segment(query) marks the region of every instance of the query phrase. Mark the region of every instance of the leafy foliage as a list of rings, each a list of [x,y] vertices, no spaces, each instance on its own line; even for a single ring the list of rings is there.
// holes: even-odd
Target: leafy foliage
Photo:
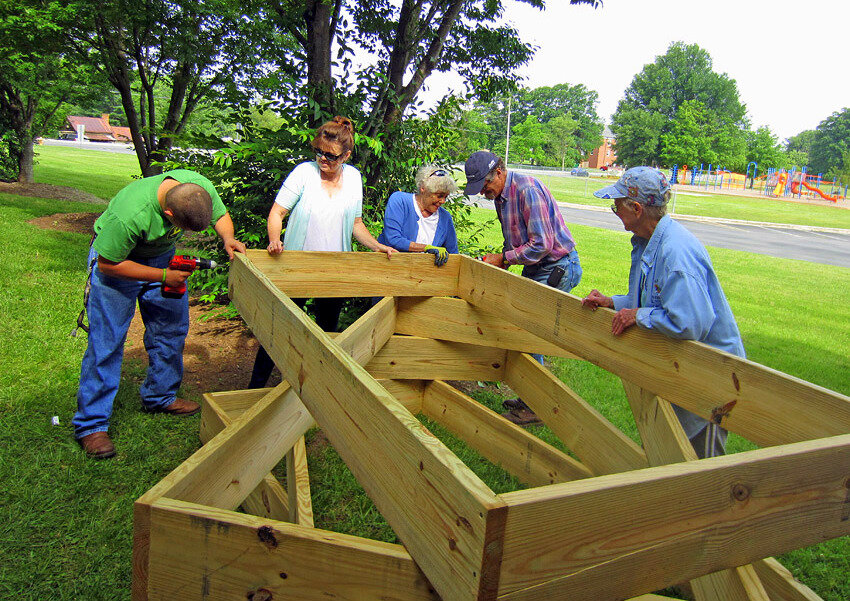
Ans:
[[[735,81],[726,75],[713,72],[711,56],[698,46],[675,42],[654,63],[646,65],[633,79],[612,118],[612,129],[616,136],[617,159],[629,166],[644,164],[672,164],[675,159],[687,159],[689,164],[702,163],[720,164],[732,168],[741,168],[745,163],[746,108],[740,101]]]
[[[197,147],[220,148],[215,151],[192,150],[174,152],[171,159],[162,164],[163,169],[188,168],[203,174],[215,184],[236,225],[238,238],[253,248],[264,248],[267,243],[266,217],[279,189],[289,172],[299,163],[315,158],[309,143],[315,132],[304,127],[306,119],[281,104],[267,103],[258,108],[244,101],[232,108],[231,124],[238,128],[239,140],[199,139]],[[383,175],[376,184],[364,190],[363,221],[375,236],[381,231],[386,200],[395,190],[413,190],[415,169],[425,163],[448,164],[447,157],[456,142],[457,131],[450,129],[457,101],[449,98],[437,107],[427,118],[407,120],[390,129],[386,135],[396,138],[395,150],[388,154],[383,140],[355,132],[355,147],[352,162],[368,177],[370,165],[378,164]],[[194,276],[205,292],[204,301],[222,300],[226,288],[226,257],[211,229],[196,243],[207,255],[217,260],[221,266],[215,270],[201,271]],[[461,253],[479,254],[493,249],[481,245],[479,237],[488,224],[482,225],[470,217],[471,208],[458,195],[443,206],[452,214],[458,234]],[[372,158],[371,164],[363,165],[364,155]]]
[[[761,173],[770,168],[775,168],[786,167],[786,163],[789,157],[783,151],[775,134],[767,127],[760,127],[754,131],[747,131],[747,160],[756,162]]]
[[[32,182],[33,160],[33,139],[54,128],[65,116],[60,110],[66,102],[87,97],[102,92],[102,86],[89,68],[70,59],[66,51],[65,29],[75,20],[75,8],[72,4],[37,0],[0,0],[0,133],[7,141],[4,146],[8,159],[16,161],[15,176],[21,181]],[[16,143],[8,144],[11,139],[5,132],[12,132]]]
[[[817,126],[810,150],[810,164],[813,171],[822,173],[833,174],[837,172],[844,166],[844,154],[850,150],[850,108],[845,108],[840,111],[836,111]]]
[[[596,111],[598,94],[581,84],[573,85],[565,83],[532,89],[520,89],[510,95],[511,123],[511,140],[510,157],[520,162],[562,167],[566,164],[574,164],[600,144],[603,124]],[[471,109],[464,113],[463,121],[471,125],[469,129],[482,133],[476,134],[470,133],[468,139],[478,143],[465,145],[465,155],[481,148],[489,148],[501,155],[505,154],[505,133],[507,129],[508,97],[501,97],[488,102],[476,102]]]

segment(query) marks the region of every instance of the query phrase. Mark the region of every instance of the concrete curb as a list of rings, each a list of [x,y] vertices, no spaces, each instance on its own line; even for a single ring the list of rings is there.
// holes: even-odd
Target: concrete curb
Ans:
[[[850,235],[850,229],[777,223],[740,220],[679,214],[671,214],[675,219],[728,225],[735,225],[759,227],[765,227],[775,229],[784,229],[802,231]],[[581,209],[602,212],[610,211],[610,208],[562,202],[557,202],[559,206],[575,209]]]

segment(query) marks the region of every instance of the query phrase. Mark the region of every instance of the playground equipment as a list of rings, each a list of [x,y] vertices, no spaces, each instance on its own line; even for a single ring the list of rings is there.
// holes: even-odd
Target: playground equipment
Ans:
[[[675,166],[671,170],[670,181],[684,185],[688,185],[709,190],[754,190],[776,198],[793,196],[802,197],[808,190],[824,199],[834,202],[846,199],[849,186],[842,186],[838,183],[824,180],[822,174],[815,175],[807,173],[806,168],[799,169],[795,167],[788,170],[771,168],[758,176],[758,165],[754,162],[749,162],[745,174],[737,173],[727,169],[709,164],[691,168],[687,165]],[[833,186],[829,193],[823,189],[828,186]]]
[[[787,174],[783,172],[779,174],[777,183],[773,191],[773,195],[778,197],[784,193],[786,183],[788,178]]]
[[[800,194],[799,188],[801,183],[807,189],[817,194],[824,199],[836,202],[844,197],[840,195],[829,195],[825,193],[818,187],[810,185],[805,180],[801,181],[794,181],[791,185],[791,190],[792,194]]]
[[[611,336],[612,310],[588,311],[578,298],[458,254],[438,269],[430,257],[406,252],[389,259],[377,253],[286,252],[279,257],[252,249],[233,258],[229,288],[235,306],[282,372],[285,382],[273,389],[236,391],[206,395],[201,424],[204,446],[139,499],[134,506],[133,600],[374,601],[595,601],[658,598],[648,593],[688,580],[702,601],[764,600],[813,601],[819,598],[768,556],[850,534],[850,398],[696,342],[675,340],[635,327],[622,337]],[[315,420],[405,546],[389,544],[314,528],[303,437]],[[643,445],[639,446],[525,352],[539,352],[589,361],[621,378]],[[556,449],[444,383],[444,379],[506,381],[576,457]],[[750,440],[761,449],[699,461],[676,418],[672,402]],[[385,297],[344,332],[332,338],[303,313],[289,297],[346,297]],[[419,415],[434,420],[529,487],[497,494],[419,421]],[[287,489],[269,472],[287,456]]]

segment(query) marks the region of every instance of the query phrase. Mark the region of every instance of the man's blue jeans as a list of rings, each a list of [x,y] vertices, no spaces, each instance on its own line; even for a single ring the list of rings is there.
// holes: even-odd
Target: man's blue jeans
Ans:
[[[161,284],[116,278],[105,275],[95,265],[91,275],[91,287],[87,307],[90,330],[87,349],[83,357],[77,401],[78,408],[72,422],[78,439],[91,433],[108,430],[114,399],[119,387],[125,340],[137,301],[145,327],[144,343],[149,357],[149,366],[140,394],[144,407],[150,411],[165,407],[174,401],[183,376],[183,349],[189,325],[188,294],[179,299],[164,298],[161,293]],[[165,268],[173,255],[173,251],[152,258],[132,260],[152,267]],[[95,249],[90,249],[89,262],[96,259]]]
[[[573,250],[558,261],[544,264],[526,265],[522,271],[522,276],[547,285],[547,281],[554,268],[559,265],[563,267],[565,272],[556,288],[565,292],[570,292],[573,288],[579,284],[582,276],[582,270],[577,250]],[[542,366],[544,362],[541,354],[533,354],[533,356]]]

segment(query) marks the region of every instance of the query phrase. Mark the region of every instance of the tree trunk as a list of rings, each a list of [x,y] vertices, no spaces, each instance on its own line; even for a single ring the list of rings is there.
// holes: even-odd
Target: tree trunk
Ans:
[[[34,139],[29,135],[29,131],[25,131],[22,136],[18,133],[22,146],[18,162],[18,177],[17,181],[20,183],[33,183],[34,151]]]
[[[307,80],[308,96],[321,106],[330,112],[334,112],[333,85],[331,58],[331,48],[335,31],[335,17],[338,13],[339,2],[332,3],[325,0],[312,0],[304,14],[306,29],[306,43],[305,50],[307,58],[308,76]],[[312,126],[318,126],[322,120],[322,116],[314,112],[311,116]]]

